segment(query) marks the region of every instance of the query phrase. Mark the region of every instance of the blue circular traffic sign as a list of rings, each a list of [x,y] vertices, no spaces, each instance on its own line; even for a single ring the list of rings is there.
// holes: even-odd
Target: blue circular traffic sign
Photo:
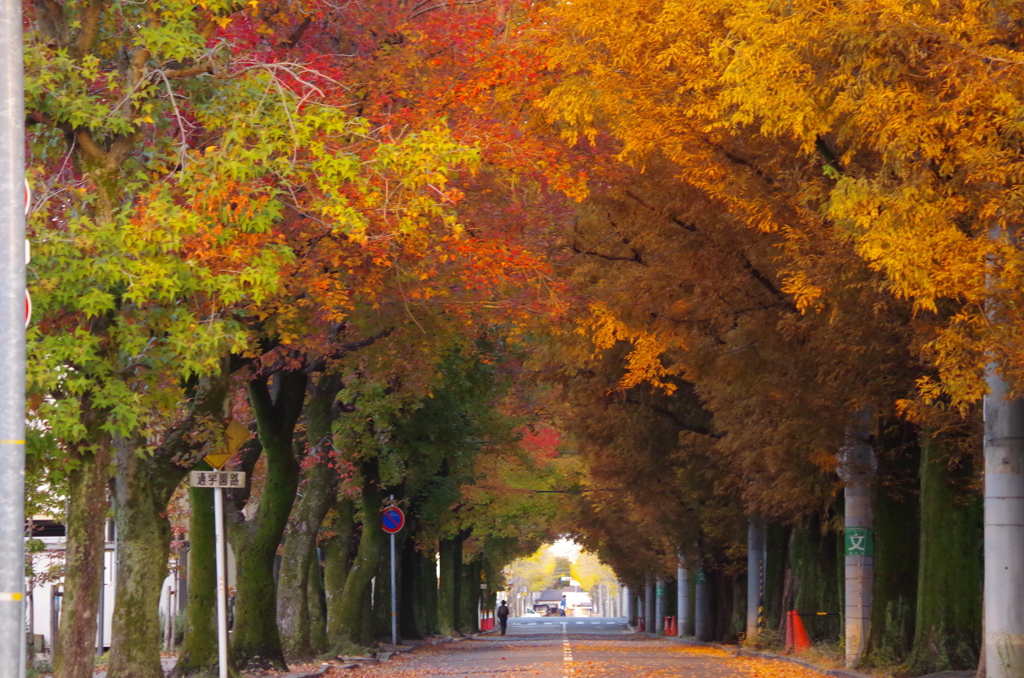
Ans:
[[[382,526],[384,531],[391,534],[399,532],[403,528],[405,521],[405,517],[403,512],[400,508],[393,506],[385,508],[382,512]]]

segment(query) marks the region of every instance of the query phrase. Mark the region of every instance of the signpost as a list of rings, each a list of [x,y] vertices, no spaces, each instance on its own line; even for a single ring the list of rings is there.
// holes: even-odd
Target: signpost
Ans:
[[[390,575],[391,597],[391,619],[392,645],[397,647],[397,615],[396,574],[395,534],[403,528],[405,523],[404,513],[399,507],[391,505],[382,510],[382,529],[390,535],[390,552],[391,560]],[[393,496],[389,499],[393,501]]]
[[[245,486],[246,476],[245,472],[225,471],[220,470],[250,436],[248,428],[233,420],[226,425],[223,444],[204,458],[216,471],[190,471],[190,487],[212,488],[214,492],[215,540],[217,587],[216,593],[217,601],[219,678],[228,678],[227,589],[226,564],[226,544],[224,522],[223,493],[224,489],[241,488]]]

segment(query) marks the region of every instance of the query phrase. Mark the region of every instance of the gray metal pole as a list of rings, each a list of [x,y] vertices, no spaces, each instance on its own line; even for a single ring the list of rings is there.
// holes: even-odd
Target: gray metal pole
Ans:
[[[391,628],[392,646],[397,646],[397,607],[396,582],[395,533],[390,533],[390,554],[391,558],[390,579],[391,605]]]
[[[0,678],[23,678],[26,669],[24,532],[25,376],[25,186],[22,12],[20,0],[5,0],[0,11],[0,75],[0,119],[3,129],[0,139],[0,489],[0,647]]]
[[[655,589],[655,600],[654,625],[653,630],[658,635],[664,635],[665,627],[664,601],[665,585],[663,578],[659,576],[656,580]]]
[[[226,546],[224,520],[223,488],[214,487],[215,509],[215,538],[216,560],[217,590],[218,650],[219,678],[228,678],[228,643],[227,620],[227,589],[226,566]]]
[[[684,559],[680,551],[677,566],[677,636],[681,637],[685,636],[688,629],[689,622],[688,609],[688,573]]]
[[[647,574],[645,582],[643,611],[644,623],[644,628],[647,633],[655,633],[655,606],[654,597],[655,593],[654,580],[653,575]]]
[[[763,615],[763,603],[762,578],[766,556],[766,543],[765,524],[763,520],[753,516],[749,521],[748,530],[747,616],[746,631],[746,636],[749,641],[753,641],[761,631]]]

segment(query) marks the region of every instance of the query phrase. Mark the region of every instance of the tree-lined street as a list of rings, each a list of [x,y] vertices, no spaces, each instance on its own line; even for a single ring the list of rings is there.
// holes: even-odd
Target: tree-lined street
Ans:
[[[1018,2],[871,0],[818,1],[446,0],[6,0],[0,19],[23,44],[7,93],[10,157],[0,158],[0,213],[19,207],[0,226],[0,333],[4,411],[0,472],[6,474],[0,596],[0,678],[53,670],[55,678],[89,678],[99,655],[111,678],[163,678],[168,655],[176,677],[246,675],[371,651],[384,643],[470,636],[492,624],[503,595],[514,611],[510,637],[541,654],[563,632],[566,654],[601,656],[599,645],[570,646],[574,630],[609,636],[629,628],[763,649],[810,652],[824,663],[903,676],[976,669],[982,678],[1024,676],[1024,144],[1024,5]],[[538,548],[575,543],[573,555]],[[24,286],[34,304],[26,330]]]

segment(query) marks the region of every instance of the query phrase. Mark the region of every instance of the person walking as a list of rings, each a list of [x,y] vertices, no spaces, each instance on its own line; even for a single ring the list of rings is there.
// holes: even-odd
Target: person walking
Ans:
[[[566,617],[567,605],[567,599],[565,595],[563,595],[559,605],[559,617]]]
[[[500,605],[497,610],[497,615],[500,627],[500,632],[503,637],[506,634],[507,624],[509,613],[509,608],[508,608],[505,600],[502,600]]]

